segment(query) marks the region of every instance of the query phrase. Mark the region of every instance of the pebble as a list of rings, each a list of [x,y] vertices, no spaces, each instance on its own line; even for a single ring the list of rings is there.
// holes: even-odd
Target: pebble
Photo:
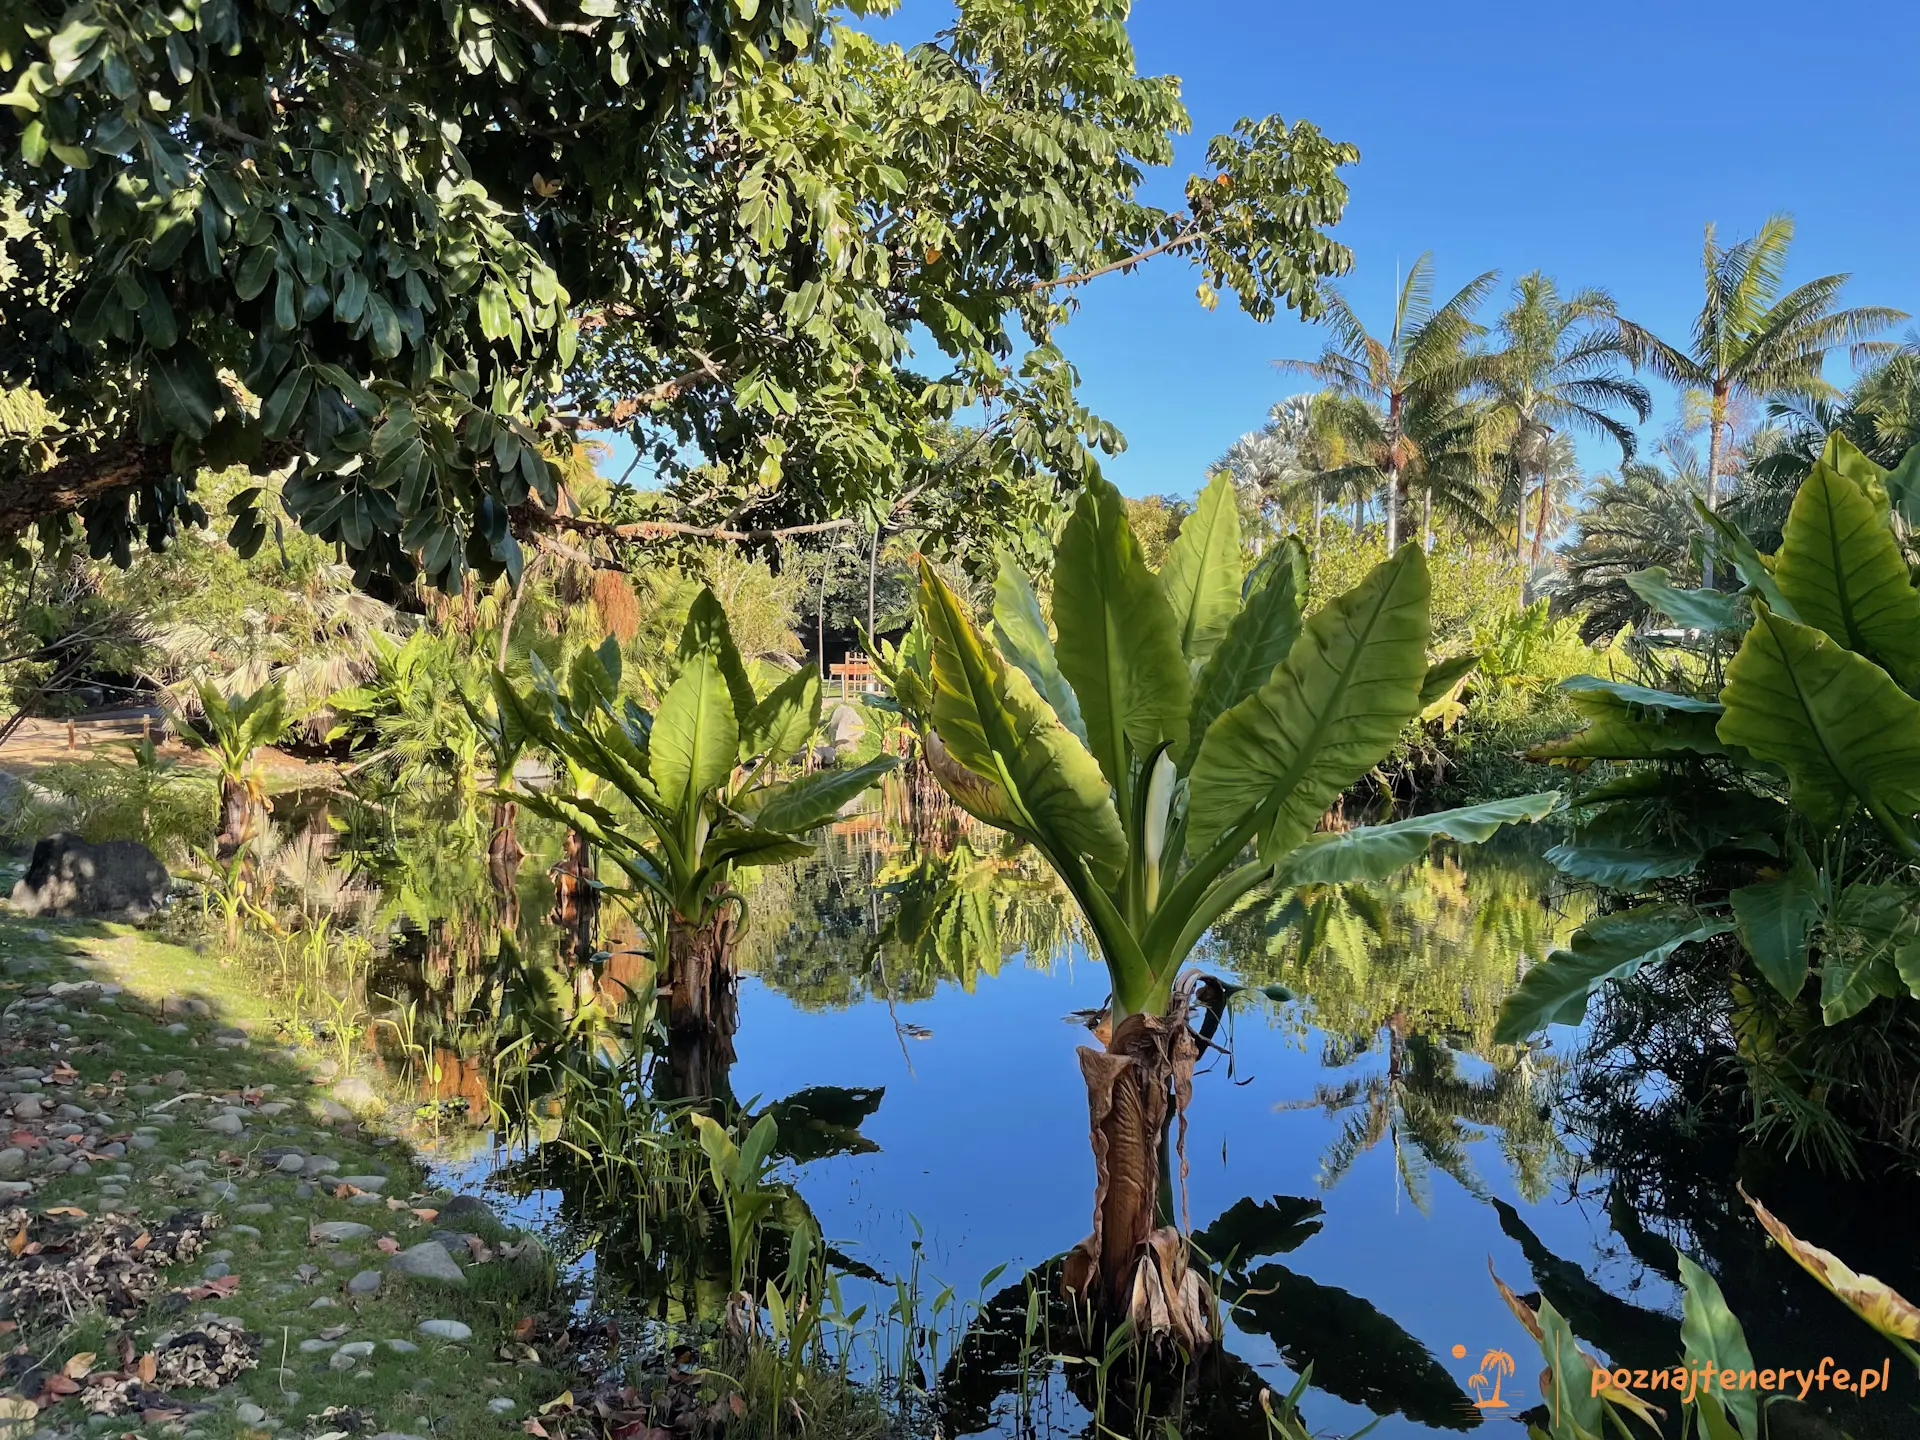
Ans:
[[[237,1207],[237,1213],[247,1215],[264,1215],[273,1213],[275,1207],[269,1202],[251,1202]]]
[[[373,1341],[353,1341],[340,1346],[338,1354],[345,1355],[353,1359],[363,1359],[373,1355],[377,1343]]]
[[[274,1167],[280,1172],[290,1174],[302,1172],[305,1165],[305,1157],[296,1153],[281,1156]]]
[[[428,1337],[460,1343],[470,1340],[472,1336],[471,1328],[462,1322],[442,1319],[430,1319],[420,1323],[417,1328],[419,1333]]]
[[[397,1338],[390,1338],[384,1342],[389,1349],[396,1353],[403,1354],[411,1354],[418,1353],[419,1348],[413,1341]]]
[[[321,1296],[312,1301],[308,1309],[327,1309],[338,1308],[338,1301],[330,1296]]]
[[[236,1136],[244,1132],[245,1126],[244,1121],[237,1115],[229,1113],[217,1116],[205,1123],[205,1128],[213,1131],[231,1136]]]
[[[309,1236],[311,1241],[326,1243],[365,1238],[372,1233],[370,1226],[356,1222],[346,1221],[328,1221],[314,1224],[310,1229]]]
[[[126,1143],[132,1148],[138,1150],[145,1150],[153,1148],[157,1143],[157,1136],[150,1134],[135,1133]]]
[[[313,1354],[331,1350],[336,1346],[337,1342],[310,1338],[299,1342],[298,1349],[301,1354]]]
[[[507,1397],[494,1397],[488,1401],[488,1408],[491,1412],[503,1415],[511,1413],[516,1409],[515,1401]]]
[[[12,1113],[15,1119],[29,1121],[42,1119],[43,1109],[41,1101],[32,1095],[23,1095],[15,1100],[12,1107]]]
[[[23,1148],[11,1147],[0,1151],[0,1179],[13,1179],[26,1172],[27,1157]]]
[[[395,1254],[388,1262],[388,1270],[412,1279],[463,1287],[468,1280],[444,1245],[437,1241],[429,1240]]]
[[[261,1407],[250,1402],[243,1402],[235,1408],[235,1417],[242,1425],[257,1426],[267,1418],[267,1412]]]
[[[382,1272],[375,1270],[363,1270],[354,1275],[347,1284],[347,1293],[355,1295],[375,1294],[380,1288],[383,1278]]]
[[[332,1178],[338,1183],[350,1185],[360,1190],[378,1193],[385,1188],[389,1178],[382,1175],[339,1175]]]

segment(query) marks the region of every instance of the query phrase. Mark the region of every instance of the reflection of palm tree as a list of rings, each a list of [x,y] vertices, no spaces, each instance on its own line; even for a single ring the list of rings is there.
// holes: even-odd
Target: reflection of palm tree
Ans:
[[[1469,1385],[1474,1389],[1476,1405],[1482,1409],[1495,1409],[1508,1408],[1508,1402],[1502,1397],[1501,1384],[1504,1378],[1514,1373],[1515,1361],[1509,1353],[1496,1349],[1486,1353],[1480,1363],[1480,1370],[1469,1379]],[[1484,1393],[1489,1382],[1487,1377],[1488,1371],[1493,1375],[1491,1396]]]

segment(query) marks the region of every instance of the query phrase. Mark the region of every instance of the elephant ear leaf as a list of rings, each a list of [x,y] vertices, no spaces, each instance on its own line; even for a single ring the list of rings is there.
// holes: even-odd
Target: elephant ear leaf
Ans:
[[[750,711],[740,729],[739,758],[743,762],[757,755],[765,755],[777,761],[785,760],[806,745],[820,723],[821,691],[818,671],[809,663],[783,681]]]
[[[724,608],[711,589],[703,586],[690,607],[679,645],[679,660],[685,665],[695,654],[708,654],[714,658],[725,681],[734,710],[736,724],[743,723],[756,707],[757,697],[733,637]]]
[[[1194,857],[1252,827],[1264,857],[1278,858],[1306,839],[1335,798],[1383,757],[1418,710],[1429,636],[1429,579],[1420,547],[1407,545],[1344,595],[1325,606],[1308,621],[1298,641],[1261,689],[1220,716],[1207,731],[1189,779],[1188,850]]]
[[[1082,495],[1056,549],[1053,607],[1060,668],[1075,692],[1086,725],[1088,745],[1108,780],[1124,794],[1130,783],[1129,741],[1133,754],[1148,755],[1161,741],[1185,742],[1191,682],[1174,615],[1158,579],[1145,565],[1141,549],[1129,526],[1122,497],[1109,482],[1095,478]]]
[[[928,747],[929,762],[954,798],[976,816],[1028,839],[1057,856],[1081,855],[1104,884],[1118,876],[1126,861],[1126,839],[1106,783],[1091,753],[1059,720],[1021,670],[1007,664],[986,643],[951,592],[929,568],[922,568],[919,611],[932,651],[934,737],[941,745]]]
[[[1707,509],[1699,496],[1692,503],[1696,515],[1701,522],[1712,550],[1727,562],[1753,595],[1765,601],[1776,614],[1799,619],[1791,605],[1781,593],[1767,557],[1762,557],[1752,542],[1740,528],[1723,514]]]
[[[1533,748],[1528,758],[1543,761],[1597,759],[1622,760],[1658,759],[1686,754],[1725,755],[1726,747],[1716,729],[1723,708],[1720,702],[1592,676],[1575,676],[1562,684],[1573,705],[1590,722],[1584,730]]]
[[[1626,575],[1625,584],[1654,611],[1671,619],[1679,626],[1712,634],[1740,630],[1744,624],[1738,597],[1720,591],[1700,589],[1681,589],[1673,586],[1665,567],[1654,566]]]
[[[1754,623],[1729,667],[1721,697],[1725,710],[1716,727],[1719,738],[1787,771],[1793,802],[1815,825],[1829,829],[1841,823],[1856,799],[1879,816],[1909,817],[1920,812],[1920,703],[1903,692],[1883,669],[1846,649],[1818,629],[1779,617],[1759,602]]]
[[[1887,473],[1885,480],[1891,506],[1910,529],[1920,528],[1920,444],[1908,450],[1895,469]]]
[[[895,756],[881,756],[856,767],[821,770],[793,780],[771,791],[753,814],[754,825],[760,830],[785,835],[801,835],[834,818],[850,802],[900,764]]]
[[[1189,743],[1181,757],[1182,768],[1189,770],[1209,727],[1218,716],[1257,691],[1289,653],[1302,628],[1307,591],[1307,556],[1297,540],[1290,536],[1277,543],[1249,577],[1246,598],[1194,682],[1189,723]]]
[[[1710,938],[1732,929],[1730,922],[1700,915],[1688,907],[1655,905],[1620,911],[1591,922],[1574,933],[1567,948],[1553,951],[1546,960],[1534,966],[1504,1002],[1493,1033],[1495,1044],[1516,1044],[1552,1023],[1577,1024],[1583,1019],[1588,998],[1606,981],[1626,978],[1648,964],[1664,959],[1684,944]]]
[[[1481,655],[1471,652],[1444,659],[1429,666],[1423,679],[1419,696],[1420,703],[1423,710],[1435,704],[1450,694],[1461,681],[1480,664]]]
[[[1277,864],[1274,884],[1283,887],[1317,884],[1341,884],[1387,878],[1424,854],[1434,839],[1444,837],[1467,843],[1483,842],[1506,824],[1541,820],[1557,811],[1563,798],[1558,791],[1547,791],[1434,813],[1380,825],[1356,827],[1343,832],[1314,834]]]
[[[650,737],[650,773],[664,805],[669,811],[685,815],[706,794],[726,784],[737,759],[739,735],[733,704],[717,659],[711,653],[697,652],[683,664],[681,672],[662,699]]]
[[[1822,913],[1818,877],[1803,856],[1788,870],[1771,879],[1730,891],[1729,897],[1738,937],[1766,980],[1784,997],[1791,1000],[1801,993],[1809,971],[1809,938]]]
[[[1857,483],[1823,461],[1816,464],[1794,499],[1774,568],[1775,580],[1801,621],[1819,628],[1851,651],[1880,661],[1904,687],[1920,679],[1920,592],[1916,592],[1883,509]]]
[[[1196,510],[1183,521],[1159,576],[1177,625],[1181,648],[1192,670],[1197,671],[1216,649],[1241,606],[1242,558],[1237,496],[1230,474],[1222,469],[1201,492]]]
[[[1696,1370],[1706,1367],[1716,1371],[1751,1371],[1757,1368],[1742,1327],[1731,1311],[1715,1279],[1683,1253],[1677,1257],[1684,1290],[1681,1335],[1687,1365]],[[1753,1389],[1725,1387],[1717,1393],[1739,1423],[1741,1436],[1760,1435],[1758,1399]]]
[[[993,636],[1003,655],[1024,671],[1038,692],[1051,704],[1062,723],[1084,742],[1086,729],[1075,693],[1061,673],[1046,622],[1029,579],[1009,554],[1001,553],[995,587]]]

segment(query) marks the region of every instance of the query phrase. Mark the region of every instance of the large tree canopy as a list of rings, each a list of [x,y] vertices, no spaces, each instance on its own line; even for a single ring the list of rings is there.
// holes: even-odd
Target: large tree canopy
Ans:
[[[305,529],[340,544],[359,574],[459,588],[464,571],[517,573],[522,537],[561,513],[550,455],[583,427],[632,432],[691,521],[765,528],[892,502],[941,462],[931,438],[957,412],[981,418],[994,465],[1073,479],[1119,435],[1085,411],[1053,337],[1080,282],[1170,251],[1197,265],[1203,303],[1228,290],[1254,316],[1315,307],[1317,278],[1346,269],[1348,253],[1324,234],[1345,205],[1340,169],[1357,155],[1303,122],[1247,121],[1215,141],[1174,212],[1143,204],[1138,188],[1188,123],[1175,78],[1137,76],[1120,0],[962,0],[952,29],[911,51],[880,42],[803,0],[177,0],[108,4],[26,0],[0,18],[0,183],[18,216],[0,268],[0,384],[35,390],[58,423],[48,433],[0,439],[0,535],[79,512],[93,553],[125,558],[139,530],[157,546],[181,523],[205,523],[192,484],[201,468],[242,462],[287,474],[282,503]],[[256,491],[232,506],[243,551],[265,534]]]

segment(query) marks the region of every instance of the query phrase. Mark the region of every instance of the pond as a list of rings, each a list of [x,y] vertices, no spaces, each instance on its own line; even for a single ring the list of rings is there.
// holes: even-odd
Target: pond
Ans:
[[[1605,1002],[1579,1032],[1558,1026],[1544,1048],[1494,1047],[1489,1037],[1500,1002],[1524,972],[1593,911],[1594,897],[1568,886],[1526,842],[1442,850],[1392,882],[1269,898],[1228,917],[1196,957],[1202,968],[1243,985],[1201,1066],[1185,1121],[1185,1212],[1223,1269],[1226,1339],[1179,1409],[1183,1436],[1261,1436],[1260,1387],[1284,1394],[1312,1367],[1301,1409],[1315,1434],[1413,1436],[1502,1425],[1540,1400],[1539,1357],[1488,1275],[1552,1301],[1591,1349],[1629,1367],[1670,1368],[1681,1362],[1676,1245],[1716,1273],[1761,1366],[1880,1365],[1879,1341],[1765,1242],[1733,1186],[1741,1178],[1797,1230],[1910,1293],[1917,1284],[1911,1185],[1891,1178],[1852,1185],[1773,1158],[1698,1118],[1687,1092],[1738,1082],[1716,1018],[1666,996]],[[1093,1188],[1086,1095],[1075,1055],[1107,993],[1066,901],[1031,860],[951,821],[920,826],[889,803],[837,824],[812,858],[763,873],[751,889],[733,1057],[710,1062],[740,1107],[781,1117],[780,1166],[845,1270],[845,1305],[883,1314],[911,1277],[925,1421],[945,1435],[1091,1436],[1101,1386],[1091,1367],[1048,1363],[1044,1337],[1022,1349],[1029,1275],[1090,1229]],[[281,861],[327,907],[374,938],[362,985],[383,1059],[422,1085],[421,1138],[449,1186],[486,1192],[517,1221],[545,1229],[582,1284],[581,1312],[685,1319],[699,1304],[662,1299],[672,1227],[633,1230],[558,1139],[552,1098],[525,1125],[497,1126],[498,1065],[516,992],[503,961],[562,990],[614,986],[644,968],[632,930],[608,916],[604,975],[580,977],[559,962],[545,871],[559,850],[534,833],[511,901],[493,902],[471,832],[435,816],[339,806],[329,820],[283,805],[296,833]],[[1914,1415],[1898,1374],[1889,1398],[1810,1393],[1805,1407],[1775,1407],[1776,1435],[1911,1435]],[[1132,1411],[1112,1433],[1161,1433]]]

